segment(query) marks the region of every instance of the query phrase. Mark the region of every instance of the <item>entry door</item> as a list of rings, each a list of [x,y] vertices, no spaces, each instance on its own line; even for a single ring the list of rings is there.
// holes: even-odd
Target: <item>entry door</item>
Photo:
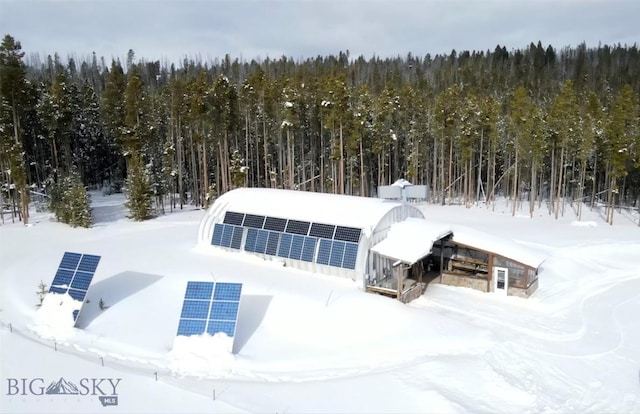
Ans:
[[[494,289],[494,293],[500,294],[506,296],[508,289],[508,268],[500,267],[494,267],[493,271]]]

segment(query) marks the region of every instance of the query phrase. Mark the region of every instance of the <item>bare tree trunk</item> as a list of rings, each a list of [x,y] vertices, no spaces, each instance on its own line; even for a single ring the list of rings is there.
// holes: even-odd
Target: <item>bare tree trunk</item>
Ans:
[[[561,149],[559,168],[558,175],[557,194],[555,208],[555,218],[558,219],[559,214],[561,197],[564,197],[564,194],[562,194],[563,185],[564,171],[564,158],[565,148],[564,145]]]
[[[516,138],[515,148],[514,167],[513,190],[512,194],[513,194],[512,216],[515,216],[517,201],[518,187],[518,145],[517,140]]]
[[[479,160],[477,172],[477,183],[476,190],[475,203],[479,202],[480,197],[480,193],[482,180],[482,175],[483,153],[483,143],[484,131],[482,128],[480,137]]]
[[[366,189],[366,176],[364,164],[363,145],[363,138],[361,134],[360,139],[359,145],[360,159],[360,196],[364,197],[368,196]]]
[[[340,153],[339,160],[339,178],[338,194],[344,194],[345,177],[344,144],[343,131],[343,127],[342,120],[340,120],[339,129],[339,149]]]

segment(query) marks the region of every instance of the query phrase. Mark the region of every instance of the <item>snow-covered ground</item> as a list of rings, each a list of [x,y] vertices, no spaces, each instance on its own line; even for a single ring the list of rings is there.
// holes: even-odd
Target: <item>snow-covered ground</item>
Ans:
[[[0,226],[0,405],[2,412],[358,412],[526,412],[640,412],[640,229],[632,217],[617,214],[614,226],[606,225],[599,212],[586,210],[580,222],[569,208],[558,221],[539,209],[532,220],[523,209],[513,218],[509,208],[423,206],[427,218],[490,232],[547,257],[541,268],[539,290],[529,299],[497,296],[468,289],[431,284],[421,298],[407,305],[359,290],[354,281],[303,272],[241,253],[204,253],[195,248],[198,228],[204,210],[185,209],[140,224],[126,219],[121,195],[92,194],[96,225],[90,229],[74,229],[51,220],[50,214],[34,213],[32,225],[8,224]],[[233,355],[206,361],[200,353],[179,352],[182,344],[173,344],[187,280],[242,282],[243,289]],[[96,254],[102,257],[75,330],[47,329],[39,312],[37,289],[41,280],[50,285],[64,251]],[[49,385],[67,394],[45,394]]]

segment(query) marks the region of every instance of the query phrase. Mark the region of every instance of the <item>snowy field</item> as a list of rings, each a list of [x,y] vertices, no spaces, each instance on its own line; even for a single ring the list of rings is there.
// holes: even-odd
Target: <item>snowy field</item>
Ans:
[[[423,296],[409,305],[361,291],[353,281],[299,271],[241,253],[204,254],[194,247],[203,210],[187,209],[142,223],[127,220],[121,195],[92,194],[95,227],[77,230],[52,221],[50,214],[34,213],[30,226],[8,223],[0,227],[0,320],[1,378],[0,407],[2,412],[126,413],[195,412],[308,413],[332,412],[543,413],[639,413],[640,409],[640,232],[636,217],[616,213],[614,226],[606,225],[600,211],[585,211],[579,223],[570,207],[558,221],[540,209],[531,220],[524,209],[512,218],[509,208],[423,206],[427,219],[472,227],[512,241],[546,257],[539,275],[539,290],[530,298],[500,297],[463,288],[431,284]],[[187,280],[240,282],[244,283],[233,356],[209,359],[177,350],[174,341]],[[42,323],[37,292],[40,281],[50,284],[65,250],[102,256],[76,329],[51,329]],[[44,394],[49,384],[79,393]]]

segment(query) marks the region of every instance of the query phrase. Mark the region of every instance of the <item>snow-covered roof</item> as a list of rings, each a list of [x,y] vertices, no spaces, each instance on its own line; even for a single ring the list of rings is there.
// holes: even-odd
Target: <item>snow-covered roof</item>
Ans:
[[[409,186],[413,185],[413,184],[405,179],[401,178],[394,182],[391,186],[395,186],[403,188],[407,186]]]
[[[514,240],[506,238],[500,238],[488,233],[482,232],[468,227],[455,225],[453,227],[453,241],[468,246],[473,247],[511,259],[531,267],[536,268],[546,259],[537,253],[517,244]]]
[[[254,188],[240,188],[228,192],[220,196],[214,203],[214,207],[229,211],[330,224],[354,227],[366,229],[374,228],[378,223],[388,212],[397,207],[402,207],[401,203],[381,199],[355,196],[330,194],[302,191],[278,189]],[[415,209],[416,213],[422,215],[415,207],[407,206],[405,207]]]
[[[405,220],[392,225],[386,238],[374,246],[371,250],[383,256],[401,261],[408,264],[413,264],[430,254],[433,243],[451,233],[451,227],[447,225],[438,223],[433,223],[425,219],[411,218]]]

